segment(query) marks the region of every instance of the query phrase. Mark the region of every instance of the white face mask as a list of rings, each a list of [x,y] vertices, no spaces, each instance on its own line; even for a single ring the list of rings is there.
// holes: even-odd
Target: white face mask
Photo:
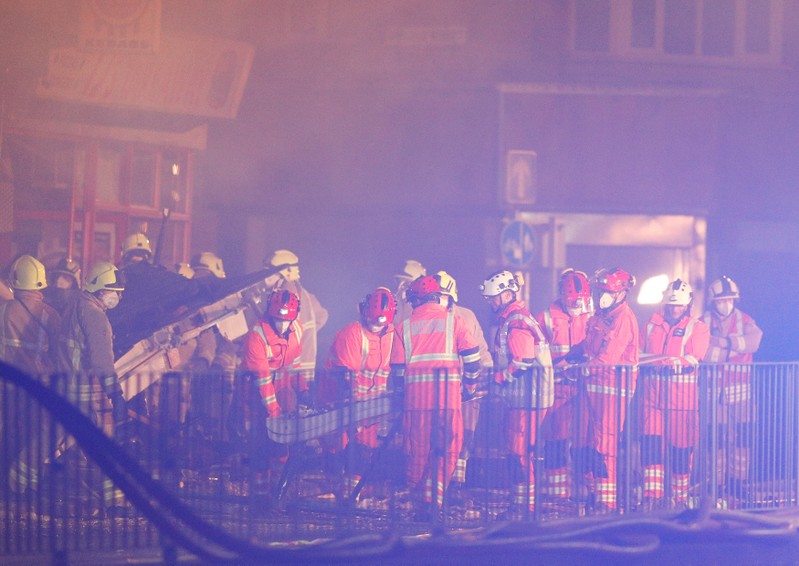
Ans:
[[[567,307],[567,313],[568,313],[570,317],[577,317],[586,312],[582,307]]]
[[[730,315],[734,307],[732,303],[727,301],[716,301],[714,304],[714,308],[719,315],[725,317]]]
[[[615,301],[615,297],[613,293],[603,292],[599,299],[599,305],[600,309],[607,309],[614,305]]]
[[[110,293],[104,293],[100,299],[104,306],[109,310],[114,308],[118,305],[120,301],[120,297],[118,293],[114,292]]]

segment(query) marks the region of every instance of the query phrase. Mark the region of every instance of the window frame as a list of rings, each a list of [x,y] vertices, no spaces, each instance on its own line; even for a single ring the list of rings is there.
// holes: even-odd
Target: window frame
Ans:
[[[695,0],[696,22],[694,52],[690,54],[672,54],[664,51],[665,29],[665,0],[655,0],[655,28],[654,48],[632,46],[633,28],[633,0],[610,0],[610,16],[609,45],[607,51],[584,51],[577,49],[576,25],[577,19],[577,0],[569,0],[569,48],[576,58],[607,58],[663,62],[753,66],[781,66],[783,34],[782,24],[783,4],[782,0],[759,0],[770,4],[769,23],[769,50],[763,53],[747,52],[746,47],[746,13],[747,0],[734,0],[735,8],[733,50],[732,56],[720,55],[708,55],[701,52],[703,44],[703,28],[704,0]]]

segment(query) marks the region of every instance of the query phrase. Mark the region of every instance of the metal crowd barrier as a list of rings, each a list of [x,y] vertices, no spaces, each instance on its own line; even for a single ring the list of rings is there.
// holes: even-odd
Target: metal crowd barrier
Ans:
[[[476,393],[453,397],[458,378],[439,371],[428,380],[429,387],[391,382],[386,396],[341,389],[312,407],[300,406],[289,396],[282,399],[293,411],[279,418],[269,420],[248,375],[166,373],[128,404],[129,422],[115,427],[111,420],[111,407],[86,376],[47,376],[27,382],[8,369],[0,373],[0,465],[0,556],[53,555],[63,562],[84,552],[155,552],[172,556],[180,548],[210,556],[252,555],[299,540],[333,539],[354,533],[408,535],[492,525],[502,521],[548,523],[574,517],[654,513],[698,508],[760,510],[796,507],[799,490],[799,364],[703,365],[699,369],[650,366],[573,368],[555,373],[554,397],[543,383],[553,376],[534,370],[512,385],[498,385],[485,375]],[[414,413],[403,412],[405,397],[414,399]]]

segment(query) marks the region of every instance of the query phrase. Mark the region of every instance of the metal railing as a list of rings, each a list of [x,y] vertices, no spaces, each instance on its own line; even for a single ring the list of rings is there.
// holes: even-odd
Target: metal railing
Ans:
[[[271,556],[282,543],[304,539],[333,539],[353,534],[406,535],[492,525],[505,520],[541,524],[590,515],[642,514],[700,508],[754,510],[796,507],[799,494],[799,364],[707,365],[679,371],[658,366],[571,368],[556,375],[554,399],[542,399],[544,373],[532,372],[508,388],[484,379],[477,393],[454,398],[457,378],[438,371],[424,394],[394,382],[385,396],[349,392],[269,421],[248,375],[169,373],[147,377],[154,384],[129,402],[129,422],[115,428],[110,421],[110,406],[100,393],[82,407],[70,402],[67,384],[88,377],[55,375],[35,380],[3,365],[0,389],[2,440],[0,447],[0,555],[51,555],[65,559],[80,552],[157,551],[171,557],[180,548],[205,557]],[[409,395],[415,395],[414,413],[402,410]]]

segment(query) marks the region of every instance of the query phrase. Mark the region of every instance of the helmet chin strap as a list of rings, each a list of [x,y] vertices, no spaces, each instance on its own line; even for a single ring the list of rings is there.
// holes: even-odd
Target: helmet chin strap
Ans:
[[[276,332],[277,332],[281,335],[285,334],[291,326],[291,321],[273,318],[272,320],[273,326]]]
[[[612,293],[604,292],[599,298],[599,310],[604,313],[608,312],[614,308],[624,303],[627,299],[627,291],[621,291],[618,293]],[[605,307],[601,307],[602,297],[606,293],[613,296],[613,302],[609,305]],[[618,295],[622,295],[620,299]]]
[[[500,300],[499,304],[495,310],[497,314],[501,313],[510,305],[516,301],[516,293],[511,291],[512,299],[506,302],[502,298],[506,290],[499,294]]]

